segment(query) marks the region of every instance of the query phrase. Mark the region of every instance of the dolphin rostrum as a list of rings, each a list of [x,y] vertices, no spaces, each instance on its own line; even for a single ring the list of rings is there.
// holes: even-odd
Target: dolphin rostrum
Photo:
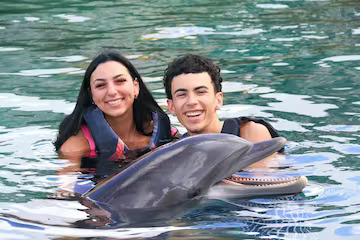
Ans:
[[[276,152],[284,146],[286,140],[280,137],[254,144],[236,136],[228,134],[203,134],[185,138],[176,142],[165,145],[143,156],[129,167],[112,177],[98,184],[88,192],[83,195],[83,197],[110,213],[112,221],[134,222],[141,221],[147,218],[158,219],[171,217],[177,211],[178,207],[198,199],[209,194],[216,196],[215,192],[223,192],[219,195],[229,192],[228,196],[234,196],[235,189],[221,190],[224,184],[215,185],[223,179],[229,177],[234,173]],[[296,185],[296,189],[287,189],[284,193],[294,193],[301,192],[305,185]],[[246,190],[239,192],[238,197],[249,197]],[[271,192],[263,195],[277,194],[275,187]]]

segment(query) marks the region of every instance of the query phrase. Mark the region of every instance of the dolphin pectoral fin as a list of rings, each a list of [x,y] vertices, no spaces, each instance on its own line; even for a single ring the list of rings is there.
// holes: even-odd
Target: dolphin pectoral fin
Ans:
[[[281,137],[277,137],[269,140],[254,143],[252,148],[243,159],[242,161],[246,161],[253,162],[253,161],[249,159],[256,159],[260,160],[265,158],[278,151],[283,148],[286,142],[287,142],[286,138]]]
[[[242,181],[229,180],[225,180],[221,183],[216,185],[211,188],[207,196],[207,197],[212,198],[248,198],[260,196],[277,195],[300,193],[304,189],[308,182],[307,178],[304,176],[300,176],[298,177],[291,177],[283,179],[255,179],[252,183],[250,180]]]

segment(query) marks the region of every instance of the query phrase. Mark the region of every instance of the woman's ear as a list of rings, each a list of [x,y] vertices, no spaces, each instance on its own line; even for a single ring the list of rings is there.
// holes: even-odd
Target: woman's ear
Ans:
[[[139,83],[136,77],[133,81],[134,87],[134,94],[135,98],[137,98],[139,94],[140,88]]]

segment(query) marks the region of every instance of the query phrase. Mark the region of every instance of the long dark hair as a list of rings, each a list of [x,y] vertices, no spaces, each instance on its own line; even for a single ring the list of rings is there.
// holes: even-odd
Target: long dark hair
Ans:
[[[71,114],[65,117],[59,126],[59,130],[57,138],[54,144],[57,151],[65,141],[70,137],[77,134],[80,130],[84,114],[87,108],[93,105],[90,88],[90,77],[100,63],[101,64],[110,61],[115,61],[125,66],[128,70],[132,78],[137,80],[139,84],[139,93],[133,104],[133,117],[137,131],[144,135],[151,135],[144,131],[144,123],[152,121],[152,112],[157,112],[169,118],[156,102],[148,89],[142,80],[141,76],[129,60],[114,50],[110,50],[102,53],[95,58],[89,65],[85,73],[83,81],[80,89],[75,108]]]

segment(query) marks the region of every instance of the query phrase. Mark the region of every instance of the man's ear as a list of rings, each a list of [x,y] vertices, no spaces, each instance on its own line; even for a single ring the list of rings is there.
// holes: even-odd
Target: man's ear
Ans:
[[[168,107],[169,112],[173,115],[175,115],[175,110],[172,99],[168,99],[167,101]]]
[[[223,104],[223,94],[222,92],[218,92],[215,94],[216,102],[216,106],[220,108]]]

